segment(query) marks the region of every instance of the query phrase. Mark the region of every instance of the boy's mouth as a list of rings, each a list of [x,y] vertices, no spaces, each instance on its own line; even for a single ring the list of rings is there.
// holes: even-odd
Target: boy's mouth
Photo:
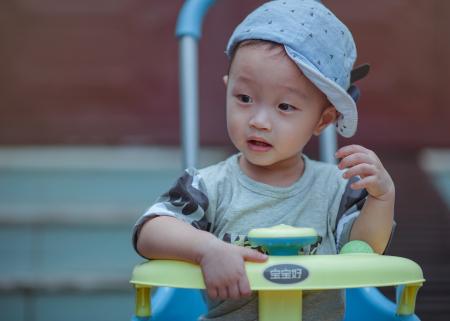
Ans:
[[[256,151],[267,151],[272,148],[272,145],[268,143],[261,139],[256,139],[252,138],[247,140],[247,143],[250,149]]]

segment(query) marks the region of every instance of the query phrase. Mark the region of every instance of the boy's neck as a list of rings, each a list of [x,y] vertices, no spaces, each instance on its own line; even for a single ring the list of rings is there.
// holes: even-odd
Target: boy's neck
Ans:
[[[266,184],[279,187],[288,187],[295,183],[304,173],[305,165],[303,158],[300,154],[293,157],[269,166],[263,166],[252,164],[242,155],[240,156],[239,161],[240,168],[247,176],[256,181]]]

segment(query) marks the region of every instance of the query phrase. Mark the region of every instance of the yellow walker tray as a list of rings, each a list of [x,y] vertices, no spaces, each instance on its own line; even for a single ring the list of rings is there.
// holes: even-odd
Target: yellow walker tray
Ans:
[[[250,230],[249,239],[252,244],[265,247],[270,255],[268,261],[261,263],[246,262],[245,266],[251,289],[259,292],[259,320],[264,321],[282,320],[287,321],[302,321],[302,291],[354,288],[361,287],[378,287],[400,285],[404,285],[397,304],[397,315],[409,315],[414,313],[416,295],[424,280],[421,268],[414,262],[405,258],[375,254],[367,243],[359,241],[352,241],[346,244],[338,255],[278,255],[288,252],[298,252],[301,247],[316,242],[318,235],[313,229],[303,228],[295,228],[282,225],[272,228]],[[204,289],[205,287],[200,267],[192,263],[170,260],[152,260],[135,266],[130,282],[136,287],[136,317],[150,317],[150,287],[163,286],[181,288]]]

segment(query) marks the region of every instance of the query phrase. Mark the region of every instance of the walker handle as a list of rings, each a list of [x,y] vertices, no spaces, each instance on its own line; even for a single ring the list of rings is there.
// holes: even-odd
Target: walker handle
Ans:
[[[210,7],[214,4],[215,0],[186,0],[178,16],[177,24],[176,29],[176,36],[179,38],[185,36],[190,36],[198,40],[201,36],[201,30],[203,19],[207,12]]]

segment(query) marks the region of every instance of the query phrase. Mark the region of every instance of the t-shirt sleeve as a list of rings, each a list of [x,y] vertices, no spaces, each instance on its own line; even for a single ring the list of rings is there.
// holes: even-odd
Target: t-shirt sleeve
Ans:
[[[359,177],[353,177],[348,180],[343,193],[340,203],[336,219],[336,225],[335,232],[336,242],[338,253],[343,245],[349,241],[350,237],[350,233],[354,222],[359,215],[368,195],[367,191],[365,189],[355,190],[351,189],[350,185],[360,179]]]
[[[205,184],[199,172],[195,169],[189,168],[183,174],[166,193],[162,194],[157,200],[138,220],[134,226],[132,235],[133,246],[137,253],[139,253],[137,249],[137,241],[143,225],[149,220],[158,216],[171,216],[187,223],[198,229],[206,231],[210,231],[212,225],[208,217],[209,200]]]

